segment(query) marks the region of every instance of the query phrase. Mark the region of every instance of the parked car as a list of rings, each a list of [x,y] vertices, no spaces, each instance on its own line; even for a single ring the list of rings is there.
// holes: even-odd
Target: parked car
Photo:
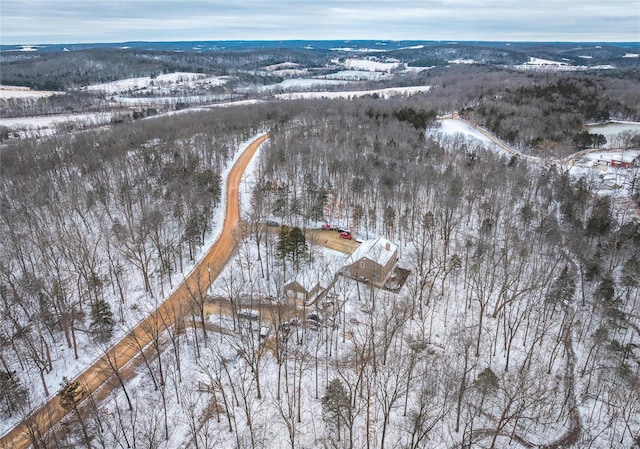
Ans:
[[[312,312],[307,316],[307,320],[312,321],[318,323],[322,322],[323,319],[322,315],[318,312]]]
[[[339,237],[345,239],[352,240],[353,238],[352,233],[351,235],[350,231],[344,230],[341,233],[340,231]]]
[[[268,220],[264,223],[268,226],[271,227],[276,227],[281,225],[278,222],[270,220]]]
[[[321,227],[322,230],[333,230],[334,228],[334,226],[328,223],[323,223]]]
[[[259,317],[259,312],[256,311],[252,309],[241,309],[237,312],[238,317],[252,320],[257,320]]]

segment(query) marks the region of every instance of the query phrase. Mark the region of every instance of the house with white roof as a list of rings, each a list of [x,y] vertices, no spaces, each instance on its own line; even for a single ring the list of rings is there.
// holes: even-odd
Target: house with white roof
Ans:
[[[341,270],[341,273],[363,282],[368,282],[378,286],[383,286],[386,279],[396,265],[398,258],[398,246],[384,238],[380,237],[379,238],[368,240],[362,243],[350,256]]]

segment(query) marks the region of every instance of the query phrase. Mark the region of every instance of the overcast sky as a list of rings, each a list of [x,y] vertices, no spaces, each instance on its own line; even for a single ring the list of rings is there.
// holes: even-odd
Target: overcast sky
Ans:
[[[378,39],[403,40],[588,41],[640,41],[640,0],[344,0],[82,0],[0,0],[0,44],[15,44],[203,40]]]

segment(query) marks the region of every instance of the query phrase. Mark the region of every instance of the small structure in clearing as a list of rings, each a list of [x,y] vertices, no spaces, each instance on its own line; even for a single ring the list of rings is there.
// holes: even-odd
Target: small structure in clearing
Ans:
[[[310,270],[306,270],[298,273],[295,278],[285,283],[283,288],[285,296],[292,299],[302,301],[307,304],[316,299],[321,290],[318,274]]]

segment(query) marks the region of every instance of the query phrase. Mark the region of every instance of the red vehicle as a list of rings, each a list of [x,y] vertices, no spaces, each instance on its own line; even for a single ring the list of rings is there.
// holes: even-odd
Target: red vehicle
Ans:
[[[334,228],[333,226],[327,223],[323,223],[321,227],[322,230],[333,230]]]
[[[351,240],[353,238],[351,233],[348,231],[342,231],[341,233],[340,231],[339,237],[345,239]]]

